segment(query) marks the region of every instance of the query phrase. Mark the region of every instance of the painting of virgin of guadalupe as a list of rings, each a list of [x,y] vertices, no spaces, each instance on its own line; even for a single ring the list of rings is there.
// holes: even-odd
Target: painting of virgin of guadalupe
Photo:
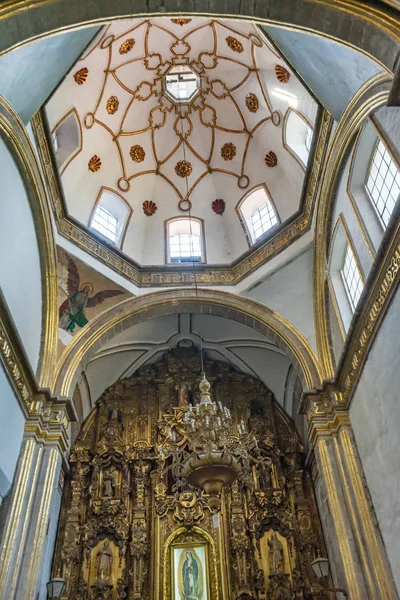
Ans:
[[[195,547],[182,547],[173,549],[174,591],[174,600],[209,600],[207,589],[208,587],[206,561],[206,550],[204,546],[197,546]]]

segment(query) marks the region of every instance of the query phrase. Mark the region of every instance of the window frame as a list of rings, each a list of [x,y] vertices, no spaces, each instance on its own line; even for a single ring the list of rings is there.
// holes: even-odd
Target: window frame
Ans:
[[[261,184],[253,187],[244,194],[236,205],[235,210],[243,229],[249,248],[253,247],[256,244],[263,239],[265,240],[271,232],[276,233],[277,228],[282,224],[281,219],[275,203],[270,192],[265,184]],[[277,221],[271,228],[264,232],[256,239],[253,233],[252,215],[269,201],[275,214]],[[260,189],[264,190],[266,197],[266,202],[261,203],[248,217],[243,211],[243,207],[251,195]]]
[[[349,246],[355,259],[356,264],[359,272],[363,288],[365,285],[365,276],[344,217],[342,212],[340,213],[333,228],[328,251],[328,263],[327,276],[328,288],[331,294],[334,308],[343,339],[345,339],[351,323],[355,310],[349,296],[345,282],[342,275],[342,270],[347,246]]]
[[[363,287],[362,277],[360,269],[357,263],[357,259],[349,242],[348,241],[345,248],[344,257],[342,263],[342,267],[340,271],[344,285],[345,290],[353,313],[354,314],[361,296]],[[354,262],[354,270],[358,276],[358,281],[356,287],[358,290],[358,282],[360,282],[362,286],[360,291],[356,303],[352,293],[352,281],[349,283],[345,272],[347,259],[350,253],[350,262]]]
[[[396,172],[393,178],[392,187],[397,175],[400,181],[400,167],[385,141],[378,132],[378,136],[373,147],[365,176],[364,183],[365,190],[372,206],[376,213],[380,224],[384,231],[386,230],[389,224],[397,203],[400,198],[400,190],[389,217],[389,218],[386,224],[373,197],[368,185],[375,159],[380,143],[384,148],[385,152],[389,157],[396,170]],[[382,179],[382,185],[379,190],[379,199],[381,196],[381,192],[385,182],[378,169],[377,172],[377,176],[380,175]],[[387,205],[385,201],[383,213],[385,213]],[[387,171],[389,171],[390,166],[389,164]],[[389,194],[390,196],[391,189],[390,188]],[[376,177],[374,183],[376,182]]]
[[[176,266],[181,267],[186,265],[190,266],[194,264],[206,264],[207,261],[206,256],[206,248],[205,235],[204,220],[200,218],[191,216],[176,216],[164,221],[165,254],[165,264],[172,266]],[[183,261],[171,260],[170,251],[170,228],[171,225],[178,222],[188,222],[190,228],[190,220],[198,225],[200,234],[200,246],[201,254],[200,261],[194,261],[188,257],[188,260]],[[195,235],[193,231],[191,235]],[[178,236],[182,234],[174,234]]]
[[[128,201],[117,191],[105,186],[102,186],[97,197],[91,212],[88,222],[88,227],[91,233],[95,235],[108,244],[110,244],[122,251],[125,240],[126,233],[133,213],[133,210]],[[97,210],[99,206],[103,208],[115,218],[119,224],[119,228],[116,242],[114,242],[104,234],[91,226]],[[121,207],[123,206],[124,210],[124,216],[118,219],[118,215],[108,208],[102,200],[104,193],[108,193],[108,195],[115,196]]]
[[[289,106],[286,111],[283,120],[282,133],[282,137],[283,145],[285,149],[296,161],[301,167],[306,172],[309,163],[314,133],[315,133],[315,127],[300,111],[293,107]],[[307,159],[306,164],[301,157],[292,146],[288,144],[287,137],[287,127],[290,115],[290,113],[295,113],[305,124],[308,129],[312,130],[312,135],[311,139],[310,148],[308,149],[306,144],[307,136],[304,140],[304,146],[307,152]]]
[[[118,231],[120,222],[117,217],[113,214],[106,208],[102,205],[98,204],[92,218],[90,227],[105,237],[115,245],[117,244],[118,240]],[[111,232],[111,228],[105,226],[101,224],[100,219],[106,221],[107,225],[111,222],[109,216],[115,221],[115,235],[113,239],[106,233],[104,233],[99,229],[95,226],[96,224],[101,226],[107,231]],[[100,212],[106,213],[106,216],[103,216]]]
[[[50,131],[50,146],[52,150],[56,166],[61,177],[66,169],[76,157],[83,150],[83,138],[82,127],[78,113],[75,107],[73,107],[58,121]],[[57,131],[71,116],[74,116],[79,138],[79,142],[75,149],[70,151],[69,155],[58,166],[57,158],[57,154],[62,148],[57,137]],[[54,138],[57,142],[57,150],[54,146]]]

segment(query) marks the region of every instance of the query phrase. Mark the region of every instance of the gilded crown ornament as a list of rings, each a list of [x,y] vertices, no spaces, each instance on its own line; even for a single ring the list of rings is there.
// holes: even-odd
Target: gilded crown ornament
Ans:
[[[272,167],[276,166],[278,162],[276,154],[272,151],[270,151],[266,154],[265,159],[265,163],[268,167]]]
[[[121,55],[126,54],[131,51],[134,45],[135,45],[135,41],[133,38],[129,38],[122,43],[119,48],[119,52]]]
[[[212,209],[216,214],[221,215],[224,213],[225,209],[225,201],[222,199],[217,199],[212,202]]]
[[[130,155],[133,161],[137,163],[143,162],[145,158],[145,152],[142,146],[139,145],[135,145],[131,147],[130,151]]]
[[[111,96],[107,101],[106,108],[108,113],[110,114],[114,114],[117,112],[119,105],[119,101],[117,96]]]
[[[233,143],[229,142],[224,144],[221,149],[221,156],[225,161],[229,161],[233,159],[235,157],[236,153],[236,147]]]
[[[232,36],[228,36],[226,39],[227,44],[234,52],[241,53],[245,50],[241,42],[236,38]]]
[[[96,172],[100,170],[102,164],[100,159],[97,155],[93,155],[89,161],[88,164],[88,169],[92,172]]]
[[[150,200],[147,200],[143,202],[143,211],[146,216],[152,216],[157,210],[157,206],[154,202]]]
[[[86,80],[89,72],[87,67],[83,67],[74,74],[74,76],[73,76],[75,81],[78,85],[82,85]]]
[[[251,112],[254,113],[259,109],[259,101],[257,97],[254,93],[250,93],[246,95],[245,101],[247,109]]]
[[[173,23],[182,26],[187,24],[191,22],[193,20],[190,18],[172,18],[171,21]]]
[[[282,83],[286,83],[288,82],[290,78],[290,74],[288,70],[284,67],[280,65],[276,65],[275,67],[275,71],[277,79]]]
[[[181,160],[176,164],[175,169],[176,174],[180,177],[184,178],[188,176],[192,173],[192,167],[191,163],[185,160]]]

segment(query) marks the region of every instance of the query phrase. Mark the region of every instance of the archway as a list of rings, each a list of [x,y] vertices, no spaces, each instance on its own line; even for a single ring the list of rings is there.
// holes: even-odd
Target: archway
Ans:
[[[128,300],[106,311],[93,320],[80,332],[66,349],[61,357],[54,376],[53,387],[55,392],[66,396],[71,394],[79,371],[102,345],[124,330],[140,322],[159,316],[180,313],[194,312],[219,316],[243,323],[266,335],[280,347],[291,360],[300,377],[304,388],[309,389],[318,387],[322,380],[319,364],[311,347],[299,331],[283,317],[259,303],[230,293],[189,289],[156,292]]]

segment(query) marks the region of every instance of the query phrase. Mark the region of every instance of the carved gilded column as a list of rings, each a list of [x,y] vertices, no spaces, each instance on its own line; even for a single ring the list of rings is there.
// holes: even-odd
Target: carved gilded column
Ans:
[[[309,394],[305,397],[303,405],[307,412],[309,424],[309,439],[314,449],[322,492],[318,500],[326,537],[333,537],[327,545],[331,555],[331,565],[336,586],[347,588],[351,600],[363,600],[367,599],[393,600],[398,598],[389,564],[372,505],[352,431],[349,413],[341,404],[341,395],[333,390],[327,389],[322,392]],[[330,513],[330,526],[324,518],[328,509]],[[327,506],[323,504],[323,497],[327,498]]]
[[[23,442],[11,493],[11,497],[1,543],[0,586],[0,600],[35,600],[42,584],[43,569],[45,562],[49,540],[48,532],[50,515],[54,514],[54,529],[57,522],[60,495],[57,491],[63,455],[68,446],[67,428],[70,420],[75,417],[71,401],[67,399],[47,399],[43,396],[37,396],[31,404],[32,409],[26,423]]]

